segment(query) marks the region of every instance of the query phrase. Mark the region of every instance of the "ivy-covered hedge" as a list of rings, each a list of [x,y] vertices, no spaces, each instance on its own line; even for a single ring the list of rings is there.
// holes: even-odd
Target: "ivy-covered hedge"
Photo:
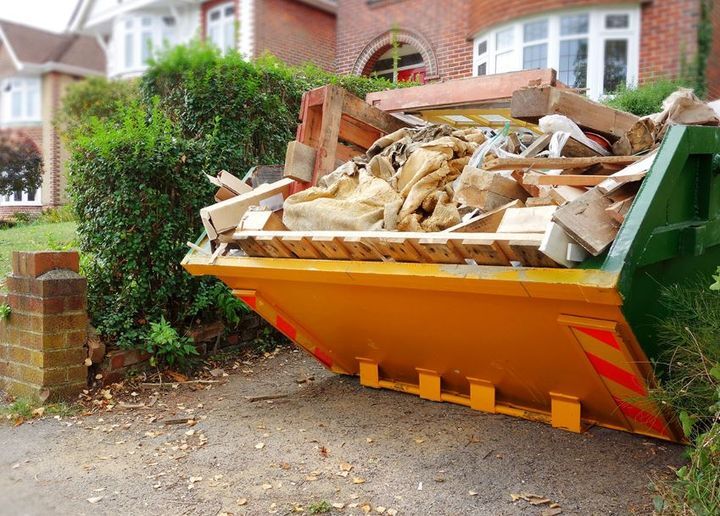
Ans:
[[[220,318],[231,322],[237,308],[227,291],[212,280],[193,278],[179,266],[188,240],[194,240],[202,230],[198,210],[212,202],[213,189],[202,173],[214,174],[223,168],[242,176],[250,166],[283,162],[287,142],[294,138],[302,92],[327,83],[338,83],[362,97],[366,92],[393,87],[388,81],[356,77],[336,77],[311,66],[293,69],[270,57],[247,63],[236,52],[222,56],[214,49],[198,44],[171,49],[157,59],[137,84],[97,79],[72,85],[58,120],[64,129],[71,156],[69,164],[71,198],[79,221],[78,230],[89,287],[89,312],[100,334],[124,347],[147,347],[152,337],[150,322],[166,321],[181,334],[190,325],[202,319]]]

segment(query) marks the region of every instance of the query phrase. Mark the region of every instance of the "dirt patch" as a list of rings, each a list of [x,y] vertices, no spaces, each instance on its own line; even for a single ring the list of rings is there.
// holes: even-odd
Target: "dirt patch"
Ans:
[[[164,389],[154,396],[152,390],[139,392],[137,408],[119,407],[94,416],[38,420],[15,427],[0,424],[0,513],[143,514],[286,514],[328,508],[335,513],[435,514],[541,514],[556,502],[565,514],[621,514],[650,512],[649,475],[681,462],[681,447],[610,430],[594,429],[581,435],[555,430],[540,423],[475,412],[460,406],[427,402],[406,394],[362,388],[356,379],[333,375],[302,353],[286,349],[273,356],[242,362],[220,383]]]

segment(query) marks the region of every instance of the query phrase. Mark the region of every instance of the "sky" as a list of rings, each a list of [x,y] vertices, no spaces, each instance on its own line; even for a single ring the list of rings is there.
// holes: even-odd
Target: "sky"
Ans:
[[[62,32],[66,27],[70,17],[78,0],[0,0],[0,19],[3,19],[36,27],[56,32]]]

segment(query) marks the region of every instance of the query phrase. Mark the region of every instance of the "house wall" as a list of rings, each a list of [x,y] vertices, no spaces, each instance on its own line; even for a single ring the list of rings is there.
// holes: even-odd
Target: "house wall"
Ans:
[[[290,65],[299,65],[309,61],[329,71],[334,70],[336,32],[334,15],[295,1],[289,0],[255,0],[255,39],[254,52],[255,58],[267,50]],[[340,5],[347,2],[340,1]]]
[[[720,5],[715,5],[711,13],[713,32],[712,50],[708,60],[707,70],[708,80],[708,98],[711,100],[720,99]]]
[[[43,151],[43,128],[41,124],[34,124],[32,125],[12,126],[11,130],[19,132],[30,138],[41,152]],[[42,211],[42,206],[16,206],[0,205],[0,219],[7,218],[18,212],[29,213],[38,213]],[[45,171],[43,177],[43,184],[45,180]],[[44,169],[47,170],[47,167],[44,163]],[[44,189],[44,183],[42,187]]]
[[[336,68],[339,73],[350,73],[364,50],[363,61],[370,51],[374,40],[393,29],[406,31],[426,41],[437,62],[437,77],[428,76],[427,79],[439,78],[450,79],[470,76],[472,71],[472,41],[467,38],[469,32],[468,17],[471,0],[445,0],[441,2],[434,0],[388,0],[370,3],[366,0],[342,0],[338,2],[337,27],[337,47]],[[497,11],[497,4],[493,3],[493,9]]]

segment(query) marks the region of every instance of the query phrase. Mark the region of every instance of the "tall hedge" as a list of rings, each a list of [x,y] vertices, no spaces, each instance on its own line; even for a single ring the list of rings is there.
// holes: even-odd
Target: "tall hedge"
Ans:
[[[366,92],[391,87],[388,81],[354,77],[336,77],[311,66],[293,69],[268,56],[256,62],[245,62],[236,52],[223,56],[214,49],[198,44],[171,49],[156,60],[139,82],[139,93],[134,84],[99,80],[80,83],[71,88],[60,118],[72,154],[69,165],[71,198],[79,220],[78,232],[89,284],[89,307],[91,318],[101,334],[123,346],[143,346],[151,322],[164,318],[179,331],[209,314],[227,312],[227,300],[212,282],[191,277],[178,265],[187,249],[184,244],[201,234],[199,208],[211,203],[213,188],[202,173],[213,174],[224,168],[242,176],[250,166],[283,162],[287,142],[294,138],[301,97],[305,90],[327,83],[339,83],[362,97]]]

